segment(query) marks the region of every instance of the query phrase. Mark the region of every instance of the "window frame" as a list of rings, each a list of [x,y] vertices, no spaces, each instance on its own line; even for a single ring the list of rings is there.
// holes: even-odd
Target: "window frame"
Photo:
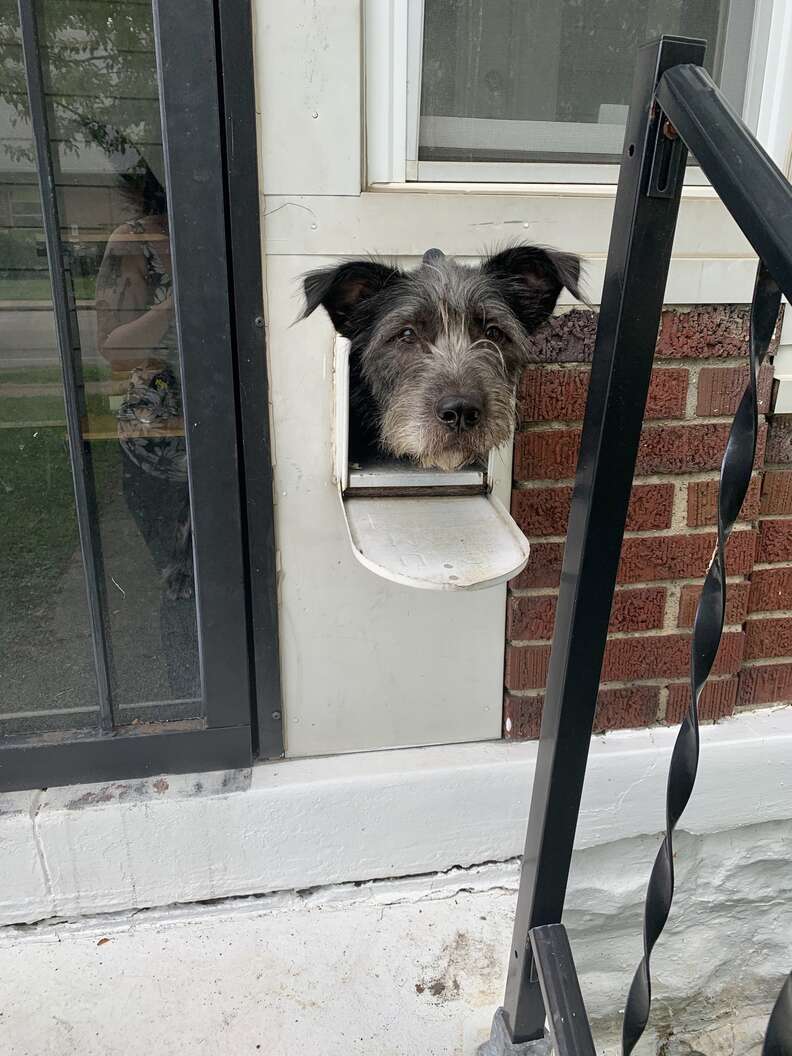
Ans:
[[[250,766],[254,752],[270,758],[282,755],[271,468],[260,249],[258,242],[258,203],[252,41],[250,6],[223,0],[185,0],[179,5],[153,0],[168,201],[190,206],[171,210],[174,271],[174,306],[182,356],[203,704],[202,719],[113,727],[105,698],[103,729],[69,731],[0,740],[0,791],[94,781]],[[49,217],[48,249],[51,259],[60,262],[57,205],[52,179],[43,96],[36,100],[35,71],[29,93],[40,157],[37,167],[45,214]],[[68,365],[68,290],[62,266],[51,271],[60,355]],[[85,553],[88,595],[93,594],[95,652],[101,644],[102,585],[97,583],[97,551]],[[23,0],[23,39],[40,73],[33,0]],[[90,488],[73,462],[78,506],[82,491],[84,521],[91,520]],[[245,466],[242,448],[255,444],[256,464]],[[72,452],[84,447],[78,421]],[[191,134],[198,112],[204,132],[199,138]],[[108,678],[99,661],[97,679]],[[266,717],[257,729],[255,711]]]
[[[386,4],[373,0],[364,0],[366,167],[366,186],[375,187],[379,184],[530,184],[599,185],[616,186],[619,164],[570,161],[504,162],[418,161],[418,148],[424,0],[391,0]],[[783,64],[786,54],[784,31],[792,35],[792,0],[755,0],[748,67],[746,72],[743,116],[775,161],[786,169],[792,124],[790,75]],[[686,186],[708,186],[701,170],[691,164],[686,175]]]

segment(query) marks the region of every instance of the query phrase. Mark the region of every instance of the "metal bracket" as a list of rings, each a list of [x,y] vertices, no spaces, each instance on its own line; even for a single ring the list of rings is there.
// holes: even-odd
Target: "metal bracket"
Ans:
[[[655,103],[652,117],[655,124],[655,139],[647,192],[648,197],[672,199],[678,195],[684,178],[687,158],[687,148],[672,124]]]
[[[506,1022],[504,1009],[500,1007],[496,1012],[494,1017],[489,1040],[479,1046],[477,1056],[551,1056],[552,1046],[548,1037],[516,1043],[512,1042]]]

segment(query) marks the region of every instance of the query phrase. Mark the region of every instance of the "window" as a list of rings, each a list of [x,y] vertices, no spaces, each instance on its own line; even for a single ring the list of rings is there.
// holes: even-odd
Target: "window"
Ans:
[[[23,1],[0,1],[0,429],[0,788],[56,784],[80,779],[241,765],[250,762],[252,717],[230,300],[224,187],[212,4],[189,1],[156,18],[148,0]],[[180,84],[196,62],[209,72],[207,88],[186,100]]]
[[[637,47],[662,33],[707,39],[707,68],[752,129],[758,128],[774,0],[442,0],[406,0],[385,6],[369,0],[366,13],[369,182],[431,181],[616,182]],[[702,175],[691,166],[689,181],[703,183]],[[390,108],[390,121],[383,123],[384,107]]]

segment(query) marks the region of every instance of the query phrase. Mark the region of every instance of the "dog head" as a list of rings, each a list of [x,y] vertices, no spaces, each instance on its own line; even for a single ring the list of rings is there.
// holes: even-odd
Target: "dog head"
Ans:
[[[539,247],[516,245],[486,258],[478,267],[461,265],[437,250],[428,250],[418,268],[409,272],[370,260],[355,260],[305,275],[306,317],[321,305],[328,313],[338,333],[350,339],[352,363],[362,384],[381,448],[398,457],[408,457],[423,466],[451,470],[487,456],[491,449],[507,441],[513,428],[516,383],[528,359],[529,336],[549,318],[563,287],[579,298],[580,260],[575,256]]]

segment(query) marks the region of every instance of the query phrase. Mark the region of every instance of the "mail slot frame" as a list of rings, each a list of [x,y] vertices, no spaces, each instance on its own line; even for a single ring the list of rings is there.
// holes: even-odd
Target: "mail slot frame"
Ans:
[[[523,570],[530,555],[530,544],[492,490],[503,454],[496,448],[489,453],[487,466],[465,467],[449,472],[412,466],[409,462],[384,459],[369,466],[350,466],[349,457],[350,395],[349,340],[336,334],[333,371],[335,417],[332,450],[332,478],[336,486],[350,544],[357,560],[371,572],[404,586],[436,590],[472,590],[502,584]]]

